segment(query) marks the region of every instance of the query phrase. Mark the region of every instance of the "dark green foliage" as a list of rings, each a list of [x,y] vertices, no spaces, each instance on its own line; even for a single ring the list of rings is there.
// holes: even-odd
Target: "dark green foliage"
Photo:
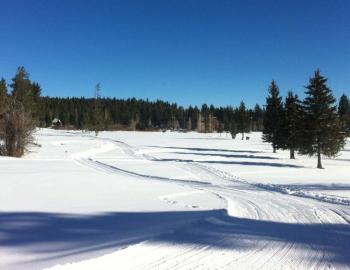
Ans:
[[[282,140],[282,144],[281,148],[290,150],[290,158],[295,160],[295,150],[298,148],[300,137],[302,122],[302,110],[301,103],[297,95],[294,95],[292,91],[289,91],[287,96],[285,100],[284,112],[283,116],[282,129],[282,134],[281,138]]]
[[[229,131],[232,137],[232,139],[235,139],[238,132],[237,128],[237,124],[233,121],[232,120]]]
[[[7,92],[7,87],[6,82],[4,78],[3,77],[0,81],[0,155],[4,155],[6,152],[6,150],[3,143],[2,142],[5,137],[5,114],[7,110],[7,99],[8,101]]]
[[[242,141],[244,138],[244,133],[250,131],[249,122],[249,115],[247,110],[243,101],[242,100],[238,109],[237,118],[237,131],[240,133],[242,133]]]
[[[225,131],[237,133],[237,123],[242,124],[242,118],[244,127],[240,126],[241,130],[246,128],[246,116],[250,121],[246,131],[250,131],[253,126],[255,131],[261,130],[261,126],[263,114],[263,110],[248,110],[244,108],[244,112],[232,107],[219,107],[209,106],[205,104],[200,109],[192,106],[185,108],[174,103],[170,103],[158,100],[157,101],[139,100],[133,98],[125,100],[113,98],[99,98],[100,86],[97,87],[97,95],[93,98],[67,98],[41,97],[41,88],[39,84],[35,82],[31,82],[28,74],[24,67],[19,67],[16,74],[12,80],[10,97],[14,99],[23,106],[23,109],[26,114],[30,114],[36,125],[43,127],[48,127],[52,125],[52,120],[58,118],[62,123],[64,128],[70,128],[94,130],[96,133],[100,130],[150,130],[169,129],[194,130],[199,126],[202,132]],[[6,89],[6,83],[2,79],[0,88]],[[0,104],[5,102],[0,93]]]
[[[342,117],[347,114],[350,113],[350,102],[348,97],[344,94],[340,97],[338,109],[338,114],[339,112],[340,117]]]
[[[154,102],[146,100],[128,99],[124,100],[112,98],[99,98],[99,105],[101,109],[102,115],[101,119],[102,123],[102,129],[111,130],[149,130],[170,129],[195,130],[198,126],[198,121],[202,119],[203,132],[218,131],[219,129],[223,131],[230,131],[232,122],[237,122],[238,116],[238,110],[231,107],[223,107],[205,106],[200,110],[196,107],[191,106],[187,108],[166,102],[158,100]],[[64,98],[42,97],[40,105],[41,109],[39,115],[40,125],[44,127],[50,126],[53,119],[57,117],[61,120],[64,126],[72,128],[94,130],[91,126],[94,121],[95,109],[95,98]],[[260,114],[253,122],[262,122],[262,117]],[[253,113],[247,109],[247,115]]]
[[[350,102],[348,97],[344,94],[340,97],[338,108],[338,113],[340,117],[342,124],[342,126],[348,136],[350,135]]]
[[[211,132],[211,122],[210,124],[211,116],[211,111],[207,104],[203,104],[201,110],[201,114],[203,118],[204,124],[204,132]]]
[[[331,157],[336,155],[343,147],[345,143],[345,137],[337,111],[335,104],[336,101],[332,94],[331,89],[326,85],[327,79],[321,75],[319,69],[315,73],[313,78],[310,78],[309,84],[306,88],[306,97],[303,102],[303,122],[302,133],[300,137],[301,141],[299,150],[302,154],[317,155],[318,159],[317,167],[322,169],[321,154]]]
[[[29,112],[33,111],[34,103],[33,91],[33,87],[28,74],[24,67],[18,67],[16,75],[12,79],[12,83],[11,85],[12,91],[11,95],[19,102],[22,103],[23,107],[24,107],[25,111]]]
[[[41,111],[40,104],[41,106],[40,102],[41,94],[42,90],[40,86],[37,82],[33,82],[32,85],[31,96],[32,94],[32,104],[31,111],[34,119],[37,119],[39,114],[40,109]]]
[[[4,78],[3,77],[0,81],[0,119],[5,109],[7,98],[7,87],[6,82]]]
[[[12,89],[11,95],[15,100],[23,105],[24,109],[27,113],[31,114],[34,120],[37,120],[39,113],[41,109],[40,106],[41,88],[39,84],[35,82],[32,83],[29,78],[29,74],[24,67],[18,67],[16,74],[12,79],[12,84],[10,85]]]
[[[249,128],[253,131],[262,131],[263,129],[263,128],[264,111],[257,103],[254,108],[254,110],[250,111],[251,118],[250,125],[251,123],[251,128]]]
[[[101,91],[101,87],[100,83],[98,83],[95,88],[94,98],[93,103],[93,108],[92,113],[90,117],[91,121],[91,130],[95,130],[95,135],[97,136],[99,131],[103,130],[107,124],[107,120],[109,120],[105,117],[104,116],[104,112],[101,101],[101,95],[100,97]]]
[[[263,128],[263,141],[271,143],[273,148],[273,152],[276,152],[277,149],[281,147],[282,142],[281,125],[282,127],[283,112],[282,97],[280,96],[279,89],[275,81],[273,80],[270,85],[268,90],[270,95],[266,99],[266,110],[264,115]]]

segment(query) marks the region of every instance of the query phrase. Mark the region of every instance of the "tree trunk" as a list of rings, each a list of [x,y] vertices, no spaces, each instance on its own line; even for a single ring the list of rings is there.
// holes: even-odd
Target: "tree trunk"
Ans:
[[[273,143],[273,153],[276,153],[276,147]]]
[[[294,148],[291,148],[290,151],[290,159],[295,159],[295,152]]]
[[[317,166],[318,169],[323,169],[321,161],[321,149],[319,145],[318,144],[317,155],[318,159]]]
[[[244,140],[244,132],[242,132],[242,140]]]

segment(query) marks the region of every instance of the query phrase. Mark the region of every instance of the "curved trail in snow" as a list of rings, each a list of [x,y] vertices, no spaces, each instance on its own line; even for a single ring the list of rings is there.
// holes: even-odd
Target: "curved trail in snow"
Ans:
[[[350,247],[349,225],[350,217],[349,201],[344,200],[334,197],[316,197],[301,190],[295,193],[286,190],[281,186],[252,183],[207,165],[190,162],[161,161],[149,155],[138,154],[138,149],[123,142],[106,138],[96,138],[109,145],[86,155],[81,155],[73,158],[77,163],[95,170],[107,173],[125,174],[152,181],[166,181],[190,187],[198,191],[212,193],[226,201],[228,215],[217,216],[205,218],[187,226],[179,228],[168,237],[171,242],[173,233],[174,237],[194,238],[183,246],[175,241],[171,248],[165,245],[163,241],[152,238],[147,241],[129,247],[112,255],[116,258],[120,257],[131,258],[151,251],[153,255],[144,257],[135,262],[130,261],[130,269],[202,269],[206,267],[210,269],[234,269],[238,268],[253,269],[350,269],[349,251]],[[121,149],[130,160],[150,162],[150,166],[161,162],[164,166],[170,164],[196,175],[199,180],[173,178],[146,174],[128,169],[114,162],[102,160],[93,156],[104,151],[110,151],[117,148]],[[182,198],[194,194],[170,194],[159,199],[168,204],[181,203]],[[103,260],[108,257],[103,257],[92,260]]]

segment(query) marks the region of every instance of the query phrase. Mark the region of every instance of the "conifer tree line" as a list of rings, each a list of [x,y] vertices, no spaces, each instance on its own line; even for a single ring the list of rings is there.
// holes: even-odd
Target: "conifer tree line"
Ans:
[[[78,129],[95,130],[93,126],[97,124],[95,119],[99,119],[100,130],[158,130],[162,129],[181,130],[205,132],[213,132],[232,131],[232,127],[235,126],[234,133],[241,132],[240,127],[247,131],[261,131],[264,111],[258,104],[252,109],[248,109],[244,108],[243,117],[242,112],[238,108],[230,107],[219,107],[209,106],[205,104],[199,108],[196,106],[190,106],[186,108],[179,106],[175,103],[171,103],[159,100],[155,101],[151,101],[132,98],[126,100],[113,98],[105,98],[99,97],[96,102],[96,98],[87,98],[83,97],[77,98],[41,97],[39,120],[41,127],[47,127],[51,126],[52,120],[58,118],[65,127]],[[96,111],[97,106],[100,108]],[[240,124],[242,120],[244,123]]]
[[[41,96],[41,88],[39,83],[30,80],[29,74],[24,67],[19,67],[16,73],[8,84],[3,77],[0,81],[0,155],[17,156],[22,156],[29,144],[33,142],[32,135],[35,127],[51,127],[55,119],[61,123],[60,128],[90,130],[95,132],[96,136],[100,130],[163,130],[167,129],[176,130],[206,132],[221,132],[226,131],[231,133],[233,138],[240,132],[261,131],[262,129],[264,111],[258,104],[252,109],[247,109],[242,101],[239,108],[229,107],[216,107],[205,104],[200,107],[192,106],[185,108],[176,104],[159,100],[152,101],[133,98],[125,99],[107,98],[101,97],[101,84],[96,85],[92,98],[79,97],[66,98]]]
[[[297,95],[290,91],[284,101],[280,95],[279,88],[274,80],[271,83],[268,90],[269,94],[266,100],[266,105],[263,124],[263,133],[262,137],[265,142],[271,143],[274,153],[278,149],[289,149],[291,159],[295,159],[295,152],[310,156],[317,155],[317,168],[322,168],[321,156],[324,155],[330,157],[335,157],[344,146],[346,135],[349,135],[350,125],[350,105],[348,97],[344,95],[340,98],[339,105],[336,105],[336,100],[327,84],[327,79],[321,75],[320,71],[316,70],[314,76],[310,79],[308,84],[305,88],[305,97],[302,102]]]
[[[101,96],[102,86],[98,83],[94,90],[94,94],[92,98],[78,97],[68,98],[41,96],[41,88],[39,84],[30,80],[29,75],[23,67],[19,67],[11,82],[7,83],[4,79],[0,79],[0,155],[21,156],[32,141],[32,133],[35,127],[51,127],[54,119],[59,119],[62,128],[73,129],[92,130],[97,135],[100,130],[176,130],[206,132],[230,132],[233,139],[239,132],[244,140],[244,134],[253,131],[263,131],[263,140],[272,144],[274,152],[278,149],[290,149],[290,158],[295,158],[295,152],[312,155],[335,155],[344,143],[344,135],[350,131],[350,104],[349,99],[345,94],[340,98],[339,107],[335,106],[335,99],[326,83],[326,79],[317,71],[307,87],[305,100],[301,101],[293,92],[289,92],[284,102],[276,82],[272,81],[264,109],[257,104],[253,109],[247,108],[242,100],[238,107],[227,106],[220,107],[204,104],[200,107],[194,106],[185,107],[159,100],[153,101],[132,98],[126,99],[106,98]],[[322,167],[320,157],[318,167]]]

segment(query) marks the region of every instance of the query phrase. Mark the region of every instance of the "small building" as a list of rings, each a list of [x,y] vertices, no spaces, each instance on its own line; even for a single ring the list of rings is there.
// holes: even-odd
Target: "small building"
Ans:
[[[56,118],[55,117],[52,121],[52,123],[51,127],[53,128],[57,128],[62,127],[62,123],[60,119]]]

